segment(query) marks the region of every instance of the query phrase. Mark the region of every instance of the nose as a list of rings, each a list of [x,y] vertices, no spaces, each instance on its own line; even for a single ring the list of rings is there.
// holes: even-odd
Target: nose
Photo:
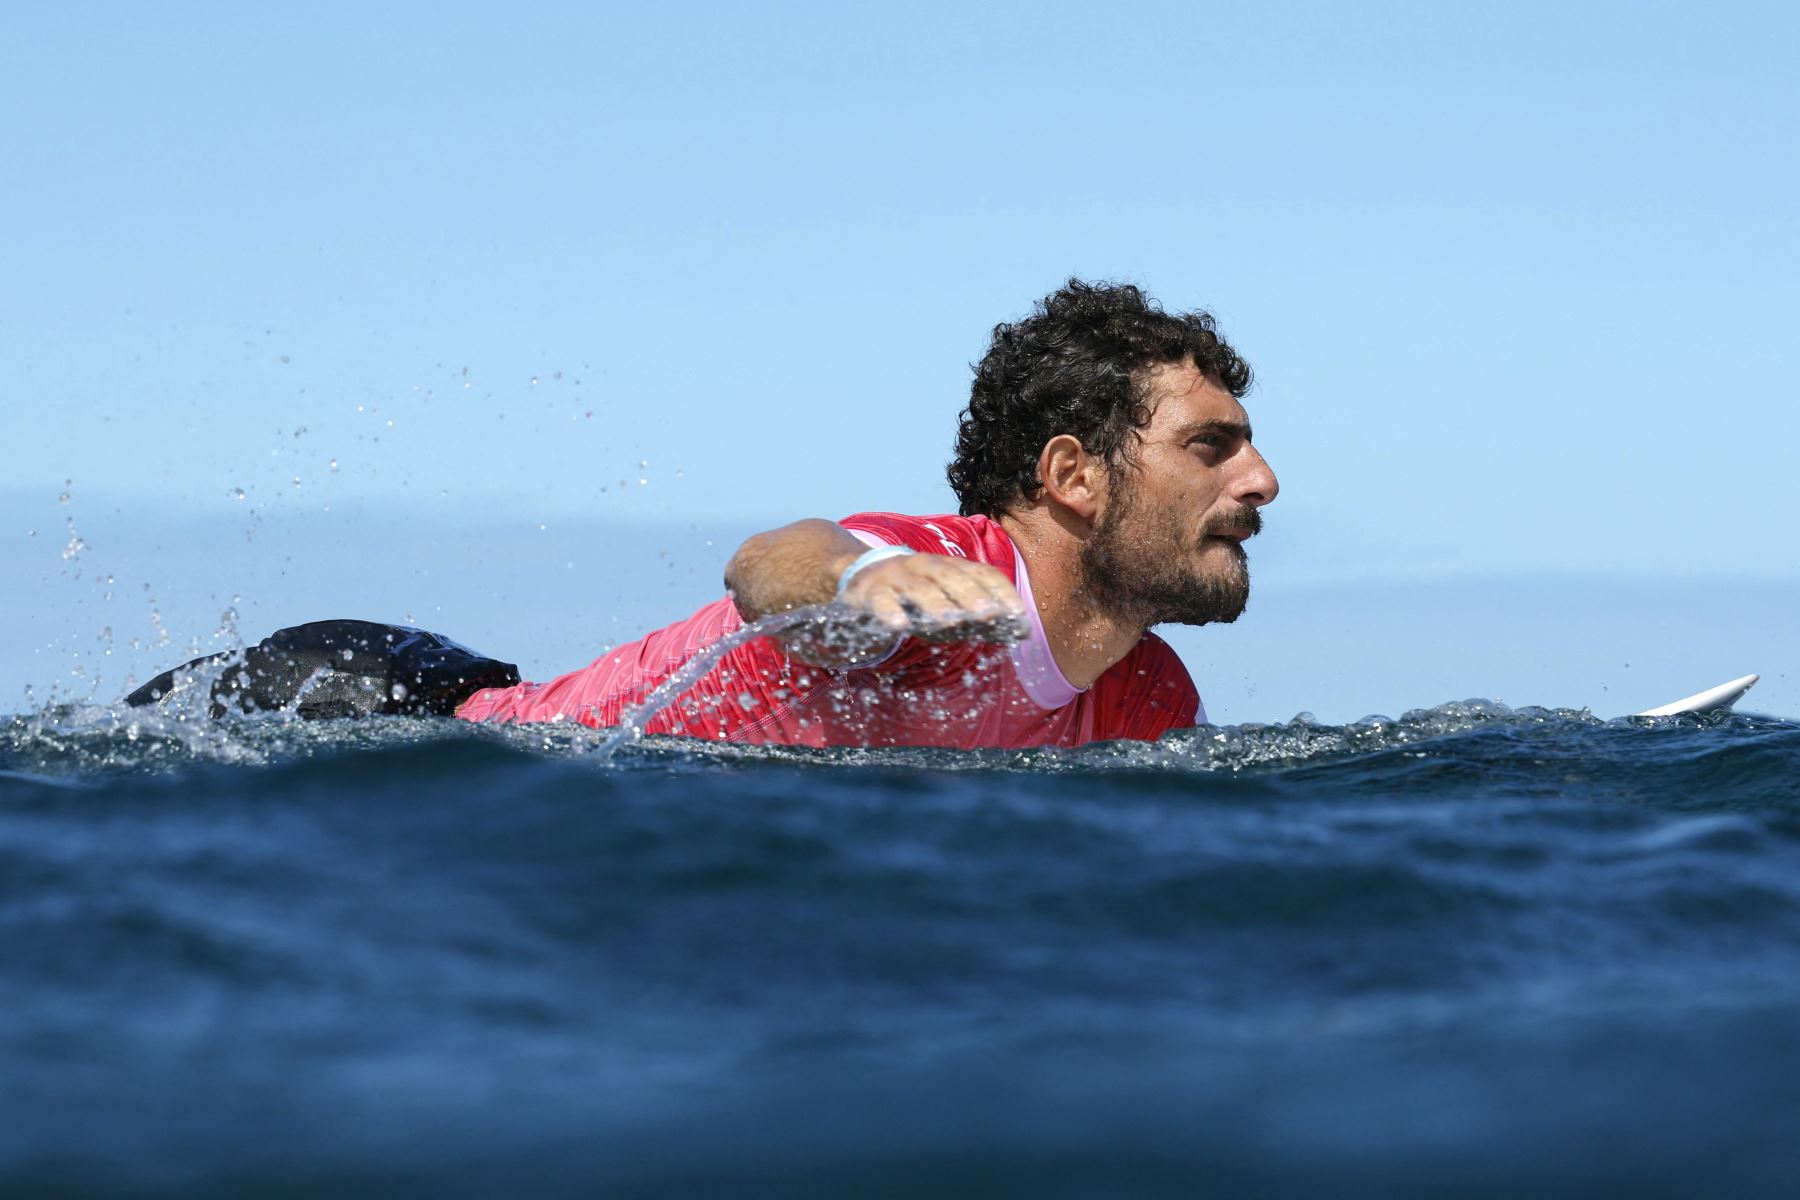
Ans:
[[[1244,465],[1234,482],[1234,497],[1248,507],[1260,507],[1274,501],[1279,491],[1279,483],[1269,464],[1253,444],[1245,443],[1244,448]]]

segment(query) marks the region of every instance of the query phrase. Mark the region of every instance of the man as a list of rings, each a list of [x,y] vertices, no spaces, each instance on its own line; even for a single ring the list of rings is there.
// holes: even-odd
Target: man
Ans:
[[[923,518],[868,512],[834,522],[810,519],[754,536],[735,552],[725,572],[726,598],[553,682],[480,690],[455,711],[461,719],[616,724],[677,669],[751,620],[838,601],[839,609],[822,623],[738,644],[646,723],[646,731],[756,743],[1021,747],[1156,736],[1205,719],[1194,686],[1174,652],[1147,630],[1162,622],[1234,621],[1246,605],[1249,581],[1243,542],[1261,528],[1259,509],[1277,495],[1277,480],[1255,446],[1242,404],[1251,373],[1203,313],[1164,314],[1136,288],[1069,282],[1021,322],[998,326],[977,375],[948,473],[961,515]]]
[[[961,513],[928,517],[864,512],[837,522],[806,520],[749,538],[725,568],[726,597],[550,683],[519,683],[516,670],[425,632],[342,620],[278,631],[211,686],[212,707],[295,707],[304,715],[448,711],[468,721],[642,723],[644,731],[749,743],[1017,748],[1156,736],[1206,719],[1188,672],[1151,626],[1236,620],[1250,585],[1243,542],[1261,529],[1260,508],[1276,498],[1277,479],[1255,447],[1241,401],[1251,374],[1205,313],[1166,314],[1136,288],[1071,281],[1018,323],[998,325],[977,373],[948,473]],[[146,684],[128,699],[149,704],[175,692],[195,661]],[[768,618],[768,637],[740,632]],[[639,709],[664,684],[657,710]]]

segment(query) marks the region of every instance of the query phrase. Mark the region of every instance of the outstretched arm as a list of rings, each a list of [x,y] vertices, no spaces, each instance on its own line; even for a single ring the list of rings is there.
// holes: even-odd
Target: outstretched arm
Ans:
[[[881,559],[856,572],[841,599],[884,638],[907,634],[937,641],[980,639],[1010,640],[1025,618],[1023,603],[1005,574],[988,565],[945,555],[922,553]],[[732,555],[724,579],[745,621],[834,600],[841,575],[868,547],[834,522],[809,518],[750,538]],[[793,653],[822,665],[840,665],[856,657],[853,650],[826,649],[814,633],[784,639]]]

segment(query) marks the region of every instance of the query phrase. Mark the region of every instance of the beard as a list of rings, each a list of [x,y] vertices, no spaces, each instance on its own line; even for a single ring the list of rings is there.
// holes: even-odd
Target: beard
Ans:
[[[1241,543],[1230,539],[1218,543],[1229,550],[1229,560],[1202,568],[1195,561],[1201,545],[1176,515],[1139,504],[1136,491],[1120,477],[1121,486],[1081,551],[1079,562],[1084,593],[1099,610],[1146,628],[1165,623],[1196,625],[1237,620],[1246,607],[1251,583],[1247,556]],[[1241,507],[1211,517],[1199,532],[1202,538],[1232,530],[1261,531],[1261,515],[1255,508]]]

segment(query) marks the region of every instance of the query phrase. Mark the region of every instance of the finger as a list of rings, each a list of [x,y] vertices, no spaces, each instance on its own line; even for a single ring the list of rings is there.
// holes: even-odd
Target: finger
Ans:
[[[912,563],[923,554],[879,560],[855,575],[840,599],[859,607],[867,608],[872,604],[875,597],[885,592],[908,590]]]
[[[892,633],[908,633],[935,642],[976,640],[1014,642],[1026,635],[1023,601],[1007,576],[989,565],[943,556],[923,554],[880,562],[857,576],[843,599],[877,619]]]
[[[955,613],[981,618],[997,615],[1001,610],[1001,602],[990,582],[972,573],[955,571],[938,574],[933,582],[943,599],[946,614]]]
[[[954,559],[938,557],[936,562],[926,567],[924,571],[943,595],[947,610],[966,614],[983,619],[1022,611],[1022,604],[1014,587],[1001,572],[991,566]]]
[[[971,613],[964,605],[950,606],[946,599],[941,605],[913,612],[913,635],[933,642],[982,641],[1013,642],[1026,635],[1024,619],[1019,615],[988,607]]]
[[[971,640],[1015,643],[1029,633],[1023,602],[1009,580],[996,571],[984,570],[978,573],[968,572],[941,581],[950,609],[942,613],[939,624],[939,640]]]
[[[913,617],[908,612],[898,591],[888,586],[871,595],[856,598],[856,606],[869,613],[884,628],[892,633],[902,634],[910,631],[914,623]]]
[[[935,625],[943,623],[954,607],[938,585],[934,568],[928,564],[917,564],[917,560],[935,556],[918,555],[913,557],[879,562],[854,580],[844,599],[851,604],[889,619],[898,611],[908,627],[921,624]],[[879,577],[871,578],[878,571],[882,572]]]

